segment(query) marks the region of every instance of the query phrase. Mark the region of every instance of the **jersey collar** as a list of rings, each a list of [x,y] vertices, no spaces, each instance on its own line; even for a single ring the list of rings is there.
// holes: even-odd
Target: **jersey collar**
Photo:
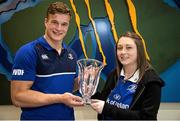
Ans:
[[[44,47],[48,50],[54,50],[54,48],[53,48],[49,45],[44,37],[41,37],[39,40],[39,41],[43,47]],[[67,47],[63,41],[62,44],[63,49],[67,49]]]
[[[139,69],[137,70],[136,71],[133,75],[134,76],[132,76],[127,80],[132,82],[134,83],[138,83],[137,82],[139,78]],[[125,76],[124,71],[122,68],[120,75],[123,76]]]

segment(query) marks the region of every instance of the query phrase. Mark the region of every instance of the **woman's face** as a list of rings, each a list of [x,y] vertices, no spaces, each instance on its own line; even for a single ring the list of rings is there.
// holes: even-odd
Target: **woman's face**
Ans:
[[[120,41],[117,43],[117,48],[116,52],[117,50],[117,55],[118,59],[123,66],[133,65],[136,64],[137,66],[137,47],[133,39],[128,37],[122,37],[118,40]]]

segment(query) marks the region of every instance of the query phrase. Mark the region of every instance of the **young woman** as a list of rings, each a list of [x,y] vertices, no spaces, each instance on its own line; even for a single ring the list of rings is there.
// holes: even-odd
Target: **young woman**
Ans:
[[[164,83],[156,73],[155,71],[149,63],[145,55],[145,50],[143,46],[142,40],[136,33],[132,32],[127,32],[126,34],[121,36],[116,45],[116,56],[117,66],[109,75],[106,82],[104,88],[101,93],[97,93],[93,96],[94,100],[93,100],[91,105],[94,110],[98,113],[98,119],[101,120],[131,120],[129,119],[136,120],[156,120],[161,98],[161,89],[164,85]]]

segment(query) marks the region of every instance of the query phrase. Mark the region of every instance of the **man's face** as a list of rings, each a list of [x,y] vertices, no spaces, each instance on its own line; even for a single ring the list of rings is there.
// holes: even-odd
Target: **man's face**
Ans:
[[[47,36],[49,40],[53,42],[57,42],[62,41],[66,34],[68,30],[70,19],[70,15],[66,14],[61,14],[55,13],[57,14],[49,14],[47,19],[46,17],[45,20],[45,26],[46,30],[45,31],[45,35]]]

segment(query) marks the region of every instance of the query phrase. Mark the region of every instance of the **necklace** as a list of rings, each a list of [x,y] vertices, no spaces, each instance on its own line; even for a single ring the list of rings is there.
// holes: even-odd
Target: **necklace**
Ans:
[[[129,74],[129,75],[128,74],[127,75],[126,74],[124,74],[125,76],[124,80],[127,80],[134,76],[135,73],[136,73],[137,69],[132,74]],[[127,75],[128,75],[128,76]]]

